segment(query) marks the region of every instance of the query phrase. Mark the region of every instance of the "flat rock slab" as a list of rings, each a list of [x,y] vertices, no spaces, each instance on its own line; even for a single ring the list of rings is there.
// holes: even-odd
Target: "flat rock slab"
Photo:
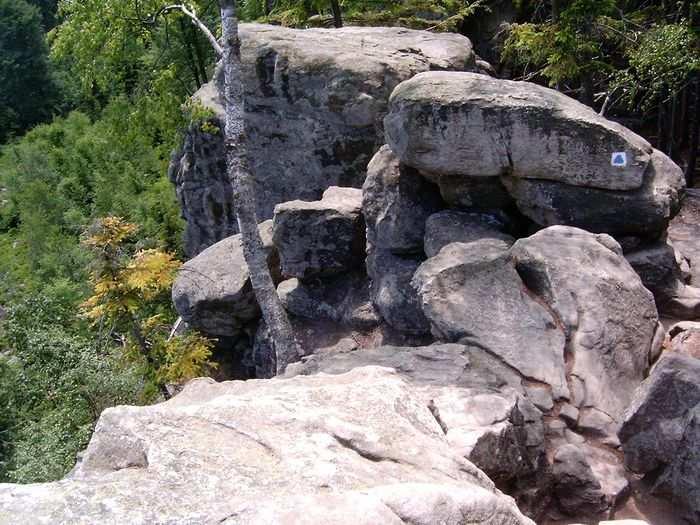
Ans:
[[[495,177],[508,174],[515,177],[556,181],[571,185],[612,190],[632,190],[640,187],[653,150],[647,141],[625,128],[600,116],[590,108],[557,91],[527,82],[505,81],[474,73],[444,72],[421,73],[398,86],[391,96],[389,113],[385,120],[387,142],[403,163],[432,174]],[[624,165],[612,165],[615,152],[624,157]]]
[[[215,383],[210,380],[196,380],[170,401],[150,407],[114,407],[103,412],[83,459],[71,477],[55,483],[27,485],[0,485],[0,525],[113,523],[117,524],[268,523],[396,524],[477,523],[496,525],[531,525],[508,497],[502,495],[479,469],[452,451],[435,417],[413,394],[410,386],[390,369],[368,366],[340,376],[321,375],[280,380]]]

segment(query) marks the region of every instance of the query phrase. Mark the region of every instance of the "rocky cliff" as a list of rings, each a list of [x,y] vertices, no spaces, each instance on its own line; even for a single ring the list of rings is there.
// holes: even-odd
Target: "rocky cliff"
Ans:
[[[679,216],[686,188],[679,167],[639,136],[560,93],[531,83],[503,81],[470,71],[474,58],[467,39],[393,29],[295,30],[249,25],[243,30],[253,167],[259,186],[260,229],[278,291],[306,355],[280,378],[216,384],[200,379],[168,403],[146,408],[115,408],[105,412],[82,462],[66,481],[34,487],[0,487],[0,500],[14,524],[27,516],[61,522],[75,520],[180,523],[530,523],[596,522],[614,517],[641,517],[656,525],[698,522],[700,480],[697,374],[700,325],[682,323],[667,331],[659,314],[694,320],[700,311],[700,293],[694,276],[700,266],[693,241],[697,203],[693,194]],[[275,369],[274,352],[248,277],[239,238],[234,232],[218,137],[193,128],[171,169],[188,223],[188,249],[199,254],[186,263],[173,288],[174,305],[187,323],[220,341],[250,377],[269,378]],[[216,109],[218,93],[213,83],[197,96]]]

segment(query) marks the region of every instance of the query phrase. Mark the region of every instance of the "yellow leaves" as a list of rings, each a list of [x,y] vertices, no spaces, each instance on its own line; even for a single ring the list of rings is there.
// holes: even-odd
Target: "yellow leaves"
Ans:
[[[140,292],[145,300],[150,300],[171,287],[177,271],[181,265],[180,261],[176,260],[172,254],[151,249],[138,252],[127,266],[120,274],[123,282],[129,291]]]
[[[157,370],[157,379],[164,383],[181,383],[200,376],[209,369],[216,368],[216,364],[209,362],[214,342],[196,333],[192,333],[176,337],[164,343],[162,348],[163,358],[163,364]]]
[[[104,218],[98,219],[88,232],[88,235],[84,238],[83,243],[88,247],[105,249],[109,247],[116,248],[137,231],[138,227],[134,224],[130,223],[119,217],[110,216]]]

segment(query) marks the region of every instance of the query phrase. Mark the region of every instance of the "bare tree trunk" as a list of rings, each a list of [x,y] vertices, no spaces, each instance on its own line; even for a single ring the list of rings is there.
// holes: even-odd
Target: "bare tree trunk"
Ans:
[[[225,146],[228,175],[232,185],[235,211],[242,238],[244,256],[249,269],[251,282],[265,321],[270,331],[275,349],[277,374],[283,372],[288,364],[298,359],[300,352],[290,322],[277,294],[267,262],[267,254],[259,234],[256,212],[256,201],[252,178],[247,164],[243,88],[241,81],[240,44],[235,0],[218,0],[221,10],[226,109],[225,124]]]
[[[695,180],[698,157],[698,151],[700,148],[700,75],[696,75],[694,83],[694,115],[689,143],[688,163],[686,169],[685,176],[688,187],[693,187]]]
[[[338,0],[330,0],[332,15],[333,13],[334,25],[337,29],[343,27],[342,16],[341,9]]]

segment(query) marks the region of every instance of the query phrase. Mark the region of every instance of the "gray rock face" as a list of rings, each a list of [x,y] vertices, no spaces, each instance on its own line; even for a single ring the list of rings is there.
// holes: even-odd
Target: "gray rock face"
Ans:
[[[570,515],[579,515],[584,514],[593,515],[602,513],[608,506],[600,484],[593,472],[585,454],[580,447],[572,444],[566,444],[558,448],[555,453],[552,474],[555,481],[555,492],[561,508],[564,512]]]
[[[290,365],[285,376],[321,373],[337,374],[368,365],[392,367],[411,384],[418,396],[439,421],[449,443],[460,454],[484,470],[497,485],[511,487],[541,471],[544,458],[544,437],[542,415],[523,394],[522,379],[499,360],[479,348],[455,344],[436,344],[422,347],[386,347],[338,353],[324,353],[311,356],[302,363]]]
[[[150,407],[115,407],[103,412],[86,453],[70,478],[50,484],[0,485],[0,525],[20,525],[41,522],[61,524],[113,523],[117,524],[268,523],[398,524],[479,523],[494,525],[531,525],[508,497],[503,496],[480,470],[452,450],[435,418],[411,387],[391,370],[371,366],[338,376],[322,375],[279,380],[215,383],[210,380],[195,380],[171,401]]]
[[[401,161],[422,171],[435,174],[492,177],[507,175],[522,178],[556,181],[571,185],[612,190],[630,190],[640,188],[652,151],[651,146],[642,138],[623,127],[599,116],[590,108],[556,91],[530,83],[499,80],[473,73],[431,72],[421,74],[399,85],[391,95],[389,113],[385,120],[387,141]],[[623,152],[627,158],[625,166],[613,166],[611,162],[613,152]]]
[[[688,272],[690,279],[689,285],[700,286],[700,246],[697,240],[700,236],[700,190],[688,188],[683,203],[682,208],[678,215],[671,222],[668,231],[668,238],[689,264]]]
[[[666,229],[671,218],[678,212],[684,189],[683,171],[661,152],[654,149],[640,188],[627,191],[610,191],[586,187],[577,187],[563,183],[526,179],[515,177],[502,177],[503,182],[515,200],[520,211],[535,222],[543,226],[560,224],[579,227],[595,233],[606,233],[618,236],[638,236],[656,238]]]
[[[282,273],[287,276],[301,278],[342,273],[361,264],[365,251],[365,229],[361,214],[362,200],[362,193],[360,189],[332,187],[325,191],[321,200],[308,202],[296,200],[276,205],[273,222],[273,242],[279,253]]]
[[[626,466],[633,471],[646,474],[653,484],[652,492],[670,497],[675,503],[686,507],[689,522],[697,522],[700,518],[700,462],[697,457],[700,446],[700,360],[684,355],[669,353],[661,358],[650,375],[636,391],[633,401],[627,410],[619,434]]]
[[[418,295],[410,283],[415,272],[421,263],[422,258],[397,256],[386,250],[380,249],[370,249],[366,260],[367,273],[370,278],[370,294],[372,302],[386,323],[395,329],[410,334],[425,334],[430,332],[430,326],[423,312]]]
[[[240,233],[227,238],[206,249],[196,257],[185,263],[179,273],[173,285],[172,296],[175,307],[181,317],[191,326],[211,336],[229,336],[238,334],[245,324],[260,317],[260,311],[249,279],[250,275],[243,254]],[[259,229],[264,244],[269,253],[268,261],[274,278],[279,280],[279,264],[277,253],[272,244],[272,221],[266,221],[260,224]]]
[[[476,65],[470,40],[457,34],[441,34],[397,28],[346,27],[339,30],[315,29],[300,30],[256,24],[241,24],[242,59],[249,142],[249,159],[256,184],[258,215],[261,219],[271,218],[275,204],[295,199],[316,200],[326,188],[332,185],[362,187],[368,161],[384,142],[382,122],[390,95],[396,85],[418,73],[431,70],[472,70]],[[185,153],[174,156],[172,170],[187,223],[186,238],[192,254],[221,239],[215,235],[222,229],[228,234],[237,230],[230,211],[232,204],[221,154],[221,134],[212,139],[215,156],[201,162],[199,148],[185,144]],[[199,91],[196,98],[220,115],[222,111],[220,78]],[[222,187],[226,191],[216,194],[214,187]],[[218,216],[219,205],[226,212]],[[193,172],[199,163],[204,169]],[[200,213],[211,208],[213,213]]]
[[[412,283],[419,293],[423,311],[430,322],[432,333],[438,340],[468,344],[482,347],[500,358],[527,377],[550,384],[556,397],[568,397],[568,390],[564,373],[564,334],[548,311],[526,292],[510,258],[507,244],[502,240],[487,239],[470,243],[452,243],[420,266]]]
[[[367,171],[367,178],[363,186],[363,212],[367,226],[367,241],[373,246],[377,246],[396,254],[422,253],[426,219],[441,208],[442,202],[438,190],[414,169],[401,165],[397,158],[387,146],[383,146],[370,162]]]
[[[297,279],[292,279],[282,282],[278,287],[278,293],[285,309],[294,316],[313,320],[326,320],[346,325],[354,328],[363,329],[371,328],[379,324],[380,320],[369,299],[369,284],[366,276],[355,273],[351,273],[330,279],[318,279],[303,282]]]
[[[628,253],[624,256],[639,275],[646,288],[653,293],[660,313],[670,317],[681,319],[695,319],[700,317],[700,288],[686,285],[684,281],[676,250],[668,242],[659,242]]]
[[[509,245],[515,242],[515,238],[504,232],[507,222],[495,214],[465,212],[454,210],[446,210],[430,216],[426,222],[425,229],[424,249],[427,257],[434,257],[445,246],[454,242],[467,243],[483,239],[495,239],[504,241]]]
[[[518,271],[528,288],[544,301],[567,335],[567,350],[572,356],[571,373],[583,381],[585,392],[583,407],[595,407],[617,421],[631,400],[632,392],[642,380],[649,364],[649,356],[658,321],[654,298],[623,256],[619,245],[608,235],[595,235],[575,228],[555,226],[541,231],[528,238],[517,241],[511,251]]]

